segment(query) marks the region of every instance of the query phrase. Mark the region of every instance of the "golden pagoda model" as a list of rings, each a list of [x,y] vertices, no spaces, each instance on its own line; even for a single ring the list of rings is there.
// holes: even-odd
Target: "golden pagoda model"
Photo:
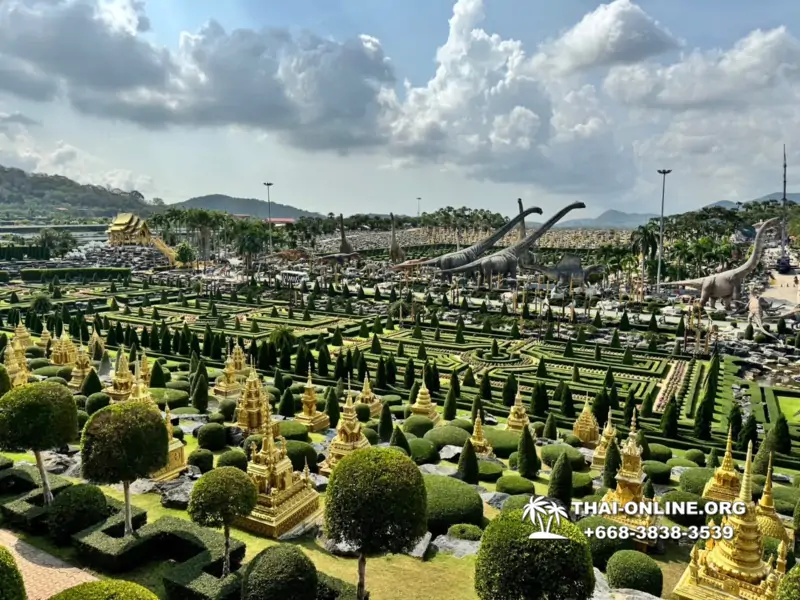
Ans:
[[[348,386],[345,405],[339,422],[337,426],[337,434],[331,442],[328,449],[329,455],[320,468],[320,473],[326,476],[330,475],[338,461],[355,450],[371,446],[369,442],[363,433],[361,424],[357,419],[355,407],[352,400],[352,395]]]
[[[708,540],[705,549],[701,550],[696,547],[692,550],[690,563],[673,592],[674,597],[680,600],[771,600],[775,598],[778,586],[786,571],[787,544],[782,540],[779,545],[777,562],[773,565],[773,556],[767,561],[763,560],[764,545],[752,497],[752,440],[748,446],[747,456],[739,493],[735,501],[745,504],[746,509],[742,515],[723,516],[721,527],[731,527],[733,531],[732,539]]]
[[[129,363],[123,346],[120,346],[118,353],[117,367],[114,372],[111,386],[107,387],[103,391],[110,396],[112,403],[127,401],[131,395],[134,382],[132,374],[129,367]]]
[[[423,379],[415,402],[411,407],[412,414],[426,417],[433,421],[434,425],[439,424],[441,418],[436,409],[436,404],[432,399]]]
[[[46,348],[48,344],[51,340],[51,335],[45,324],[39,339],[36,343],[36,345],[42,348]]]
[[[255,369],[251,367],[249,375],[245,383],[244,390],[241,397],[237,411],[237,423],[247,436],[258,433],[263,430],[264,426],[262,419],[264,415],[264,404],[269,405],[269,396],[261,382]],[[272,435],[277,435],[277,423],[275,423],[273,429],[275,430]]]
[[[27,370],[27,360],[25,348],[20,342],[20,341],[14,338],[11,343],[19,368]]]
[[[740,477],[735,468],[732,453],[732,428],[729,428],[726,450],[722,463],[716,470],[712,478],[706,484],[702,496],[707,499],[717,501],[722,501],[733,502],[737,497],[740,490]]]
[[[478,458],[489,458],[493,456],[493,449],[484,435],[481,417],[477,414],[473,428],[473,433],[470,440]]]
[[[606,454],[611,444],[616,442],[616,436],[617,432],[612,422],[612,411],[609,409],[608,419],[598,444],[594,451],[591,467],[593,469],[602,471],[604,467]]]
[[[256,443],[251,445],[251,459],[247,467],[247,472],[255,484],[258,492],[257,505],[249,515],[239,520],[238,525],[242,528],[260,535],[276,538],[291,530],[305,521],[317,519],[321,514],[320,500],[310,476],[307,463],[303,474],[294,473],[291,461],[286,454],[286,441],[281,435],[276,439],[273,435],[273,425],[268,401],[262,404],[263,439],[261,449],[257,451]]]
[[[786,542],[790,547],[794,547],[794,532],[791,528],[792,533],[791,538],[789,532],[777,513],[774,504],[772,485],[772,475],[773,471],[772,462],[773,455],[770,453],[769,460],[769,464],[761,498],[756,508],[756,517],[759,528],[763,536],[774,538]]]
[[[603,503],[616,504],[619,508],[606,517],[619,524],[631,528],[655,526],[657,522],[657,515],[638,514],[646,511],[638,511],[632,515],[627,514],[622,508],[625,504],[634,503],[640,505],[647,502],[656,502],[656,499],[649,500],[644,497],[643,489],[646,476],[643,470],[642,461],[642,447],[637,444],[636,431],[637,424],[636,411],[634,408],[629,433],[620,450],[622,462],[616,476],[616,489],[607,491],[602,500]],[[643,550],[646,546],[655,544],[656,540],[649,540],[635,543]]]
[[[72,376],[68,386],[69,387],[74,390],[80,390],[84,380],[93,368],[90,359],[82,345],[77,354],[75,364],[72,370]]]
[[[172,424],[170,411],[167,405],[165,412],[165,424],[167,429],[169,442],[168,451],[168,460],[167,465],[158,471],[151,475],[151,479],[158,481],[167,481],[177,478],[186,468],[186,460],[184,448],[182,441],[174,437],[174,428]]]
[[[77,357],[77,349],[68,334],[64,329],[60,338],[51,345],[51,362],[55,365],[65,366],[75,364]]]
[[[310,432],[319,432],[330,428],[330,420],[328,415],[317,410],[317,399],[315,390],[312,381],[311,372],[309,368],[308,378],[305,387],[302,399],[302,413],[295,417],[295,421],[304,424]]]
[[[14,335],[14,340],[18,341],[24,350],[33,345],[31,337],[21,318],[20,318],[15,328]]]
[[[152,371],[150,366],[149,361],[146,355],[146,351],[143,349],[141,352],[139,359],[139,375],[144,383],[149,387]]]
[[[599,427],[597,421],[590,408],[588,398],[585,402],[583,410],[573,425],[573,434],[579,438],[585,447],[590,448],[594,448],[598,443],[600,436]]]
[[[370,410],[370,417],[375,418],[379,417],[382,410],[382,402],[372,391],[368,377],[365,374],[362,390],[357,397],[357,402],[369,406]]]
[[[119,213],[107,230],[109,244],[113,246],[122,245],[148,245],[151,241],[151,233],[145,221],[139,217],[131,213]]]
[[[18,341],[14,338],[6,347],[6,363],[7,369],[11,365],[13,372],[13,376],[9,370],[9,377],[13,387],[18,387],[27,383],[29,375],[27,363],[24,350]],[[13,361],[9,366],[9,360]]]
[[[13,347],[13,343],[7,343],[4,352],[4,365],[11,381],[13,382],[15,377],[20,370],[20,367],[17,361],[16,354]]]
[[[228,356],[226,360],[222,375],[216,379],[214,390],[214,395],[220,398],[238,398],[241,393],[241,384],[239,383],[238,374],[235,368],[232,356]]]
[[[131,390],[127,401],[131,402],[150,403],[155,404],[147,384],[142,379],[140,375],[140,369],[139,362],[137,362],[135,368],[136,372]]]
[[[507,420],[507,429],[517,431],[522,431],[529,423],[529,418],[525,408],[520,390],[518,389],[516,394],[514,403],[511,408]]]
[[[234,345],[232,353],[233,369],[238,373],[246,373],[248,369],[246,362],[245,354],[243,349],[238,343]]]

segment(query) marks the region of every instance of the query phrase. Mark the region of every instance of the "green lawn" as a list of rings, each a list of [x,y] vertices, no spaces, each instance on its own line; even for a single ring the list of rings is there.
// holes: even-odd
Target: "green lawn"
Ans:
[[[786,417],[789,423],[800,424],[800,398],[787,396],[783,396],[776,392],[775,396],[782,414]]]

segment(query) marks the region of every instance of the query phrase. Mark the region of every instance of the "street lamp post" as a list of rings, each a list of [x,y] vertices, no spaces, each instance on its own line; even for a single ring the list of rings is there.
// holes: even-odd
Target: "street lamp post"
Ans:
[[[417,197],[416,199],[417,201],[417,205],[418,209],[417,214],[418,218],[421,214],[420,209],[421,197]]]
[[[273,240],[272,236],[271,215],[271,208],[270,189],[274,183],[270,182],[264,182],[263,185],[267,187],[268,203],[268,225],[269,247],[269,251],[271,255],[273,252]]]
[[[666,176],[671,173],[671,169],[660,169],[657,171],[662,177],[662,193],[661,204],[660,227],[658,259],[657,272],[657,284],[656,288],[658,293],[660,294],[661,288],[661,270],[663,250],[664,222],[665,187]]]

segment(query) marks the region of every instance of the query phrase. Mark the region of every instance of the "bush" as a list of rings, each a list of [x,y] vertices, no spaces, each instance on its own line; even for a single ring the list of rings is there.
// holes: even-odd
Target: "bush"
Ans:
[[[658,461],[648,460],[643,462],[643,470],[651,480],[653,484],[658,484],[665,485],[669,483],[671,475],[671,468],[664,463]]]
[[[485,437],[492,447],[495,455],[500,458],[508,458],[513,452],[517,450],[519,443],[519,433],[512,430],[504,430],[489,428],[484,430]]]
[[[288,440],[300,441],[305,442],[309,441],[308,430],[306,426],[301,423],[293,421],[279,421],[279,431],[281,436]]]
[[[98,486],[87,484],[77,484],[69,487],[56,496],[48,512],[48,529],[50,537],[58,544],[65,544],[69,542],[70,536],[108,517],[109,511],[105,495]]]
[[[61,385],[66,386],[68,385],[68,381],[64,378],[60,377],[50,377],[45,380],[45,381]]]
[[[467,432],[471,435],[473,430],[473,425],[471,421],[464,419],[456,419],[449,422],[449,426],[456,427],[463,430]]]
[[[552,523],[550,530],[567,538],[556,540],[529,539],[529,535],[540,530],[539,525],[522,518],[522,510],[504,510],[498,517],[492,520],[484,532],[475,567],[475,589],[480,600],[496,600],[506,598],[530,600],[588,600],[593,594],[595,581],[591,555],[587,539],[577,525],[567,520]]]
[[[74,400],[77,408],[81,410],[85,410],[87,398],[86,396],[78,394],[73,397]]]
[[[374,446],[380,443],[380,438],[378,433],[374,430],[367,427],[363,427],[362,431],[365,437],[366,437],[370,444]]]
[[[362,403],[355,403],[356,415],[359,422],[364,423],[370,420],[371,414],[371,409],[369,405]]]
[[[189,406],[189,396],[188,392],[163,388],[151,388],[150,391],[152,397],[162,411],[167,405],[172,410],[180,408],[184,408]]]
[[[0,597],[4,600],[27,600],[23,579],[13,556],[4,546],[0,546]]]
[[[71,379],[73,367],[71,366],[63,366],[58,369],[56,376],[68,381]]]
[[[197,449],[190,453],[187,459],[187,464],[197,467],[203,474],[214,469],[214,456],[211,451],[203,449]]]
[[[437,450],[441,450],[444,446],[451,445],[458,446],[460,449],[471,436],[469,432],[461,428],[450,425],[446,425],[441,427],[437,427],[424,434],[424,439],[428,440],[436,446]]]
[[[504,475],[499,478],[496,483],[496,491],[512,495],[525,494],[530,495],[534,493],[535,487],[533,482],[518,475]]]
[[[519,495],[514,495],[510,496],[502,506],[502,511],[507,511],[523,509],[527,505],[529,501],[532,496],[531,494],[521,494]]]
[[[50,366],[50,360],[43,358],[35,358],[30,361],[28,366],[31,371],[35,371],[39,369],[45,368]],[[58,373],[55,370],[54,373]]]
[[[653,443],[648,445],[650,450],[649,460],[654,461],[665,463],[670,459],[671,459],[673,454],[671,449],[663,444]]]
[[[764,536],[763,539],[764,547],[763,558],[766,562],[772,556],[776,561],[779,555],[778,548],[781,540],[772,537]],[[787,564],[787,568],[791,568],[791,566],[796,564],[796,559],[794,551],[790,544],[787,544],[787,554],[786,558]]]
[[[714,476],[714,469],[710,468],[693,468],[683,472],[680,477],[679,482],[679,489],[683,491],[692,493],[698,495],[702,495],[705,485]]]
[[[241,600],[269,600],[277,598],[285,598],[289,600],[315,600],[317,593],[317,573],[314,564],[300,549],[292,545],[280,545],[267,548],[254,557],[247,566],[243,579]]]
[[[208,416],[208,423],[212,423],[217,424],[224,425],[225,421],[225,416],[220,412],[214,412]]]
[[[573,498],[582,498],[593,493],[593,481],[590,473],[574,472],[572,474],[572,494]]]
[[[246,454],[242,450],[236,449],[232,449],[221,454],[217,459],[217,467],[231,466],[246,472],[248,461]]]
[[[452,526],[448,529],[447,534],[449,537],[468,541],[479,541],[483,534],[483,532],[480,527],[472,524],[457,524]]]
[[[43,377],[52,377],[57,376],[62,367],[60,366],[52,365],[50,366],[42,367],[32,370],[32,374]]]
[[[432,442],[426,439],[415,438],[408,441],[411,452],[411,457],[417,465],[426,464],[430,464],[438,462],[440,458],[438,450]]]
[[[795,600],[800,597],[800,567],[795,566],[784,576],[779,586],[775,600]]]
[[[224,399],[219,402],[219,413],[223,415],[224,421],[228,422],[232,422],[234,418],[235,413],[237,406],[237,402],[234,400],[228,399]]]
[[[684,454],[684,458],[695,463],[701,467],[705,467],[706,456],[702,450],[696,449],[689,449]]]
[[[623,550],[616,553],[608,560],[606,574],[607,580],[610,588],[621,588],[641,591],[661,598],[663,583],[663,574],[658,564],[650,557],[643,553],[633,550]]]
[[[307,462],[310,472],[315,473],[318,471],[318,454],[314,447],[308,443],[289,439],[286,443],[286,453],[292,464],[294,471],[303,471]]]
[[[502,465],[494,461],[482,460],[478,460],[479,472],[478,477],[480,481],[493,482],[498,480],[502,475],[504,469]]]
[[[630,539],[624,540],[617,538],[590,536],[588,540],[594,566],[602,571],[605,571],[607,563],[613,554],[621,550],[628,549],[633,549],[635,543]],[[607,531],[610,529],[615,529],[619,526],[614,522],[601,516],[590,516],[580,520],[578,523],[579,527],[584,531],[588,529],[595,531],[602,528]]]
[[[50,598],[50,600],[159,600],[157,596],[147,589],[137,584],[122,580],[100,580],[84,583],[63,591]]]
[[[672,490],[660,496],[660,502],[665,503],[678,503],[682,504],[691,503],[701,507],[706,503],[699,495],[679,490]],[[692,526],[701,526],[705,524],[706,519],[704,515],[688,515],[672,514],[669,518],[676,523],[687,527]],[[718,522],[720,517],[714,517]]]
[[[207,423],[201,427],[197,433],[198,446],[203,449],[214,451],[222,450],[226,445],[226,434],[224,426],[218,423]]]
[[[403,424],[403,431],[407,433],[411,433],[417,437],[420,438],[424,437],[427,432],[431,431],[434,427],[433,421],[427,417],[419,415],[411,415]]]
[[[666,461],[667,466],[671,468],[679,467],[696,468],[700,466],[696,463],[683,457],[675,457]]]
[[[451,525],[460,524],[470,524],[481,526],[483,519],[483,502],[478,492],[473,486],[448,476],[434,475],[424,475],[428,506],[428,530],[434,535],[445,534]]]
[[[565,443],[575,448],[579,448],[582,446],[582,442],[580,438],[573,434],[566,434],[563,439]]]
[[[166,389],[176,390],[183,391],[189,393],[191,389],[191,385],[190,382],[185,380],[173,379],[165,384]]]
[[[552,468],[560,456],[566,452],[570,465],[574,471],[582,471],[586,466],[586,461],[583,455],[577,449],[565,444],[554,444],[541,447],[541,459],[544,464]]]
[[[83,410],[77,410],[78,437],[79,437],[85,425],[88,420],[89,416],[87,412]]]

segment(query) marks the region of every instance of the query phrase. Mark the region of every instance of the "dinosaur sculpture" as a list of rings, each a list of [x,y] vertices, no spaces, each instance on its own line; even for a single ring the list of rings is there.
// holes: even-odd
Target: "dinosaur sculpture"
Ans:
[[[509,274],[511,278],[515,277],[520,258],[550,229],[571,210],[585,208],[585,204],[581,202],[575,202],[561,209],[537,230],[522,240],[507,248],[502,249],[490,255],[461,266],[443,269],[443,273],[450,275],[454,273],[471,272],[481,272],[485,281],[491,281],[492,275],[502,275]]]
[[[519,267],[524,268],[528,268],[534,265],[535,262],[535,258],[531,250],[522,254],[519,263]],[[519,234],[518,241],[524,240],[527,235],[525,221],[523,217],[519,224]],[[521,197],[517,199],[519,210],[520,216],[524,211]]]
[[[341,213],[339,217],[341,237],[339,252],[341,254],[351,254],[355,251],[352,246],[347,239],[345,235],[345,230],[343,216]]]
[[[756,234],[752,253],[746,262],[738,267],[701,278],[673,282],[669,282],[670,286],[678,287],[682,286],[695,288],[701,290],[700,303],[703,308],[711,299],[711,307],[715,306],[717,300],[722,300],[726,310],[730,310],[732,302],[738,302],[742,296],[741,289],[743,281],[755,268],[760,260],[764,245],[766,232],[780,223],[780,218],[773,218],[763,223],[761,227]]]
[[[390,213],[391,227],[391,238],[389,252],[389,257],[393,263],[399,263],[405,260],[405,253],[396,238],[395,223],[393,213]]]
[[[529,266],[533,271],[541,273],[550,281],[555,281],[557,285],[581,287],[588,283],[588,278],[595,273],[603,273],[606,268],[602,265],[593,265],[583,268],[581,264],[581,257],[571,254],[564,254],[557,264],[552,267],[544,267],[536,264]]]
[[[318,261],[319,260],[323,262],[343,264],[344,262],[348,262],[352,260],[358,260],[360,257],[357,252],[343,253],[340,252],[319,257]]]
[[[523,219],[532,213],[543,214],[540,207],[532,207],[511,220],[497,230],[489,237],[469,247],[459,251],[448,253],[438,257],[421,261],[402,263],[392,268],[397,270],[412,266],[423,267],[438,267],[443,270],[450,270],[470,263],[479,257],[512,230]]]

